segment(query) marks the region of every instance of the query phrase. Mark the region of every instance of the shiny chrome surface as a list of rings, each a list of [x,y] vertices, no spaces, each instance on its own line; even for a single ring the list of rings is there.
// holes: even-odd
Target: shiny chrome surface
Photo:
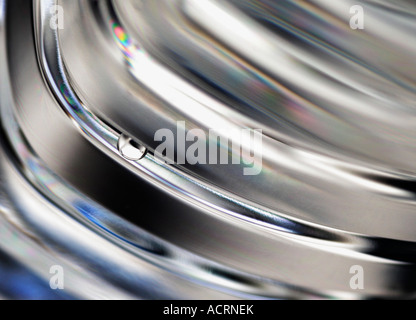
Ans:
[[[49,266],[62,265],[65,271],[65,291],[48,293],[59,298],[208,298],[413,298],[416,290],[415,140],[416,44],[415,5],[409,2],[328,0],[293,1],[217,0],[0,0],[1,82],[0,102],[3,130],[1,158],[1,251],[40,282],[49,282]],[[166,164],[155,156],[155,134],[161,127],[176,132],[178,121],[185,121],[187,131],[196,127],[207,133],[211,128],[262,128],[262,167],[259,175],[245,176],[242,165]],[[349,8],[357,2],[365,8],[366,29],[353,31],[349,25]],[[363,266],[366,287],[359,291],[350,288],[350,268],[355,265]],[[50,27],[58,5],[63,9],[64,28]],[[0,280],[0,294],[7,292],[5,282]]]

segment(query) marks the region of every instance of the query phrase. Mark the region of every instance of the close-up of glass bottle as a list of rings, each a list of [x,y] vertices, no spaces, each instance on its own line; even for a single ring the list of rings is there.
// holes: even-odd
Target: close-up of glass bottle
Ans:
[[[416,2],[405,0],[0,0],[0,298],[34,300],[121,300],[348,299],[415,299],[416,287]]]

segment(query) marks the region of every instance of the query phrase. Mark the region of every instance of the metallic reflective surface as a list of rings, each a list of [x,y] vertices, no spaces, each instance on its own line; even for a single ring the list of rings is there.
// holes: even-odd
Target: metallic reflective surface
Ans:
[[[271,298],[413,298],[416,291],[415,138],[416,77],[415,4],[407,1],[380,1],[164,0],[0,0],[1,99],[2,137],[1,171],[0,258],[17,266],[6,270],[25,270],[30,283],[22,292],[36,287],[42,298],[97,298],[192,299]],[[166,164],[155,156],[155,133],[162,128],[173,131],[178,139],[177,121],[185,122],[186,130],[262,128],[262,161],[259,175],[243,175],[243,165]],[[51,265],[61,265],[65,271],[65,291],[47,291]],[[350,6],[361,4],[365,10],[365,30],[350,29]],[[362,266],[366,278],[362,291],[350,288],[351,266]],[[64,28],[51,27],[58,4],[64,14]],[[0,295],[16,297],[7,282],[0,279]]]

